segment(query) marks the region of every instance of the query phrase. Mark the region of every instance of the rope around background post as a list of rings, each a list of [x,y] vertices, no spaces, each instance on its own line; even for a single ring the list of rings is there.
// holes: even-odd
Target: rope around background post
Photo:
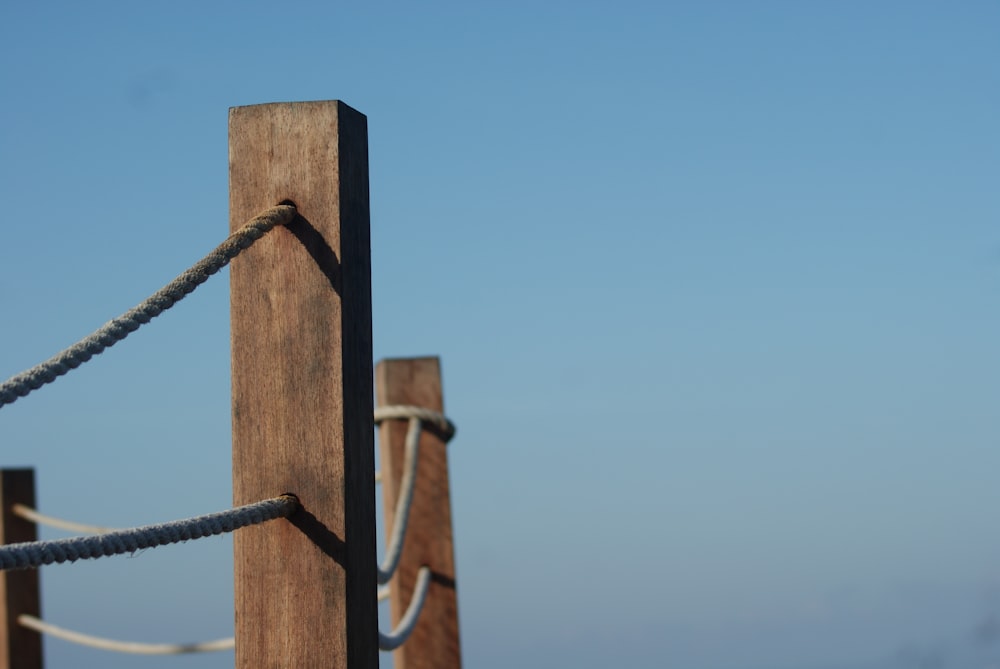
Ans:
[[[291,494],[214,514],[163,524],[120,530],[79,524],[47,516],[22,505],[15,505],[15,513],[25,519],[73,531],[83,528],[108,534],[88,537],[0,546],[0,570],[36,567],[40,565],[113,555],[232,531],[241,527],[291,515],[298,507],[298,500]],[[377,408],[374,416],[376,424],[388,419],[405,419],[409,420],[401,495],[397,505],[397,516],[386,561],[388,569],[378,568],[380,578],[390,579],[398,564],[412,498],[421,428],[426,424],[440,434],[446,442],[455,434],[455,427],[444,415],[419,407],[399,405]],[[72,642],[111,651],[145,654],[173,654],[217,651],[233,648],[233,638],[187,644],[155,644],[118,641],[67,630],[27,615],[20,615],[17,622],[22,626]],[[411,635],[424,605],[430,584],[431,573],[427,565],[419,569],[410,603],[398,625],[388,634],[377,632],[380,651],[391,651],[402,645]],[[389,586],[378,588],[377,596],[380,601],[389,595]]]
[[[231,235],[203,259],[144,301],[121,316],[110,321],[93,333],[44,362],[9,379],[0,385],[0,408],[65,374],[124,338],[178,302],[277,225],[286,225],[294,219],[297,209],[290,205],[279,205],[261,213]]]
[[[418,452],[422,426],[426,424],[436,430],[446,442],[455,435],[455,427],[443,414],[420,407],[405,405],[391,405],[376,408],[374,415],[375,423],[379,424],[385,420],[398,419],[407,419],[409,423],[405,441],[403,469],[394,516],[394,523],[383,562],[377,566],[377,579],[379,584],[385,584],[391,579],[400,561],[413,495],[418,459]]]
[[[394,517],[394,522],[383,562],[377,566],[377,582],[381,585],[390,581],[399,564],[408,523],[415,484],[419,445],[421,433],[421,422],[420,418],[410,417],[405,442],[404,465]]]
[[[431,578],[431,570],[424,565],[418,572],[413,594],[406,611],[396,628],[388,635],[379,630],[378,635],[379,649],[383,651],[391,651],[405,643],[414,629],[425,602]]]
[[[419,444],[423,426],[431,427],[445,442],[450,441],[456,431],[453,423],[443,414],[420,407],[405,405],[393,405],[375,408],[375,424],[392,419],[405,419],[409,421],[404,448],[404,462],[394,519],[384,563],[377,565],[377,578],[380,585],[391,580],[399,564],[412,501],[416,476]],[[429,588],[431,577],[430,567],[423,565],[418,571],[410,602],[398,625],[388,634],[378,631],[378,643],[380,651],[393,651],[405,643],[415,627],[423,608]],[[379,599],[389,594],[389,585],[378,589]]]
[[[451,441],[456,432],[456,427],[444,414],[421,407],[409,405],[387,405],[374,409],[374,418],[376,426],[385,420],[417,418],[425,424],[432,426],[438,431],[445,442]]]
[[[101,535],[46,541],[18,543],[0,546],[0,570],[35,568],[44,565],[129,553],[148,548],[230,532],[240,528],[291,515],[299,506],[299,500],[291,494],[278,497],[220,512],[182,520],[121,530]]]

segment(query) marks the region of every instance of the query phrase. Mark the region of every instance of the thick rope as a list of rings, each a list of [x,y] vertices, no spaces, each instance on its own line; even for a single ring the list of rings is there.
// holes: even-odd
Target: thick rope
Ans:
[[[116,531],[116,528],[85,524],[66,520],[43,514],[34,509],[21,504],[16,504],[11,508],[14,514],[35,523],[37,525],[43,525],[71,532],[78,532],[88,534],[106,534]]]
[[[391,579],[399,565],[408,522],[415,484],[419,444],[421,433],[421,419],[411,416],[405,440],[404,465],[394,517],[394,522],[383,563],[377,566],[377,580],[380,585],[386,583]]]
[[[408,419],[409,425],[405,440],[403,471],[394,516],[394,523],[383,562],[377,566],[377,579],[379,584],[388,583],[399,565],[414,491],[418,458],[418,452],[422,426],[426,424],[436,429],[446,442],[455,435],[455,428],[449,419],[442,414],[422,407],[403,405],[391,405],[376,408],[374,414],[375,423],[379,424],[385,420],[400,419]],[[381,471],[377,475],[377,480],[381,480]]]
[[[166,523],[126,529],[101,535],[46,541],[18,543],[0,546],[0,570],[35,568],[46,565],[134,552],[145,549],[230,532],[240,528],[291,515],[299,506],[298,499],[291,494],[278,497],[220,512]]]
[[[374,412],[376,426],[385,420],[419,418],[423,423],[431,425],[439,432],[444,441],[449,441],[454,437],[456,430],[455,425],[443,414],[422,407],[407,405],[388,405],[390,406],[377,407]]]
[[[18,617],[18,623],[27,628],[67,641],[99,649],[124,653],[154,655],[164,655],[232,650],[236,645],[233,637],[204,642],[184,644],[144,643],[119,641],[68,630],[45,622],[33,616],[23,614]]]
[[[431,578],[431,573],[428,567],[424,566],[419,569],[410,603],[405,613],[391,633],[385,634],[379,630],[378,635],[379,649],[383,651],[392,651],[406,642],[414,628],[424,605]]]
[[[192,292],[195,288],[224,267],[234,258],[274,227],[290,223],[296,215],[296,207],[289,205],[280,205],[263,212],[230,236],[203,259],[137,306],[119,317],[112,320],[90,335],[44,362],[0,384],[0,407],[13,402],[75,368],[124,338]]]

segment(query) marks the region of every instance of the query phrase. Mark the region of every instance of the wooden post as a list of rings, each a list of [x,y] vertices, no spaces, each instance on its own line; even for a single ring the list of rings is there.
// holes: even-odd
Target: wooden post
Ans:
[[[432,570],[432,579],[425,604],[412,635],[394,654],[394,669],[459,669],[461,664],[446,443],[438,436],[426,428],[421,435],[416,481],[407,530],[399,566],[392,582],[390,604],[393,625],[397,625],[409,604],[419,568],[425,565]],[[382,360],[376,368],[377,405],[413,405],[440,412],[444,411],[439,358],[435,357]],[[387,531],[391,531],[404,461],[404,443],[408,425],[406,419],[382,422],[380,429],[380,449],[383,495]]]
[[[234,503],[240,505],[286,492],[297,494],[304,507],[288,520],[242,530],[235,535],[236,668],[243,669],[270,667],[342,667],[374,669],[378,663],[376,586],[369,192],[366,117],[339,101],[271,104],[230,109],[230,227],[233,231],[261,210],[286,201],[297,205],[299,215],[292,224],[272,231],[232,263],[231,283]]]
[[[37,569],[4,571],[0,572],[0,669],[43,669],[42,641],[40,634],[17,623],[18,615],[25,614],[40,617],[39,573]],[[36,524],[13,514],[13,506],[18,503],[35,509],[34,473],[32,469],[2,469],[0,475],[0,543],[5,544],[33,541],[37,540]]]

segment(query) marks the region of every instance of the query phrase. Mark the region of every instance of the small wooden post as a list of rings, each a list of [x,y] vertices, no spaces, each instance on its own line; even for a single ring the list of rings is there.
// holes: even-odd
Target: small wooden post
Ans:
[[[33,570],[0,571],[0,669],[43,669],[42,641],[40,634],[17,623],[18,615],[26,614],[40,618],[39,573]],[[35,524],[14,514],[13,505],[20,504],[35,508],[34,470],[26,469],[0,469],[0,543],[7,544],[38,540]]]
[[[392,582],[390,604],[393,626],[398,623],[409,604],[419,567],[429,566],[433,576],[425,604],[412,635],[394,654],[394,669],[460,669],[461,662],[446,443],[438,436],[426,428],[421,435],[416,481],[407,530],[399,566]],[[377,405],[414,405],[440,412],[444,411],[440,364],[438,357],[382,360],[376,367]],[[404,462],[404,443],[408,426],[406,419],[382,422],[380,429],[380,449],[383,495],[387,531],[391,531]]]
[[[231,231],[265,208],[290,200],[300,213],[290,226],[273,230],[232,263],[231,283],[234,504],[244,504],[287,492],[296,494],[304,506],[288,520],[242,530],[235,535],[236,668],[243,669],[270,667],[342,667],[374,669],[378,663],[376,586],[369,192],[366,117],[339,101],[257,105],[230,109],[230,175]]]

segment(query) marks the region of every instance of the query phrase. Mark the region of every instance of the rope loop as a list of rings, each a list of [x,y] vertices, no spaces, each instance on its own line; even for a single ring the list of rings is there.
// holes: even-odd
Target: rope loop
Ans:
[[[423,424],[432,429],[446,442],[450,441],[455,435],[456,427],[444,414],[421,407],[409,405],[390,405],[375,408],[374,417],[377,426],[386,420],[399,419],[418,419]]]
[[[406,642],[414,628],[424,605],[431,578],[431,571],[426,565],[419,569],[410,603],[405,613],[395,628],[388,634],[379,631],[378,636],[379,649],[383,651],[392,651]]]
[[[421,431],[424,426],[430,428],[446,442],[455,435],[455,427],[451,421],[441,413],[420,407],[408,405],[390,405],[376,408],[374,415],[375,424],[379,424],[385,420],[406,419],[409,423],[405,440],[403,469],[398,497],[394,514],[395,522],[391,531],[384,560],[377,567],[377,579],[379,584],[389,583],[399,564],[408,523],[415,485]]]

